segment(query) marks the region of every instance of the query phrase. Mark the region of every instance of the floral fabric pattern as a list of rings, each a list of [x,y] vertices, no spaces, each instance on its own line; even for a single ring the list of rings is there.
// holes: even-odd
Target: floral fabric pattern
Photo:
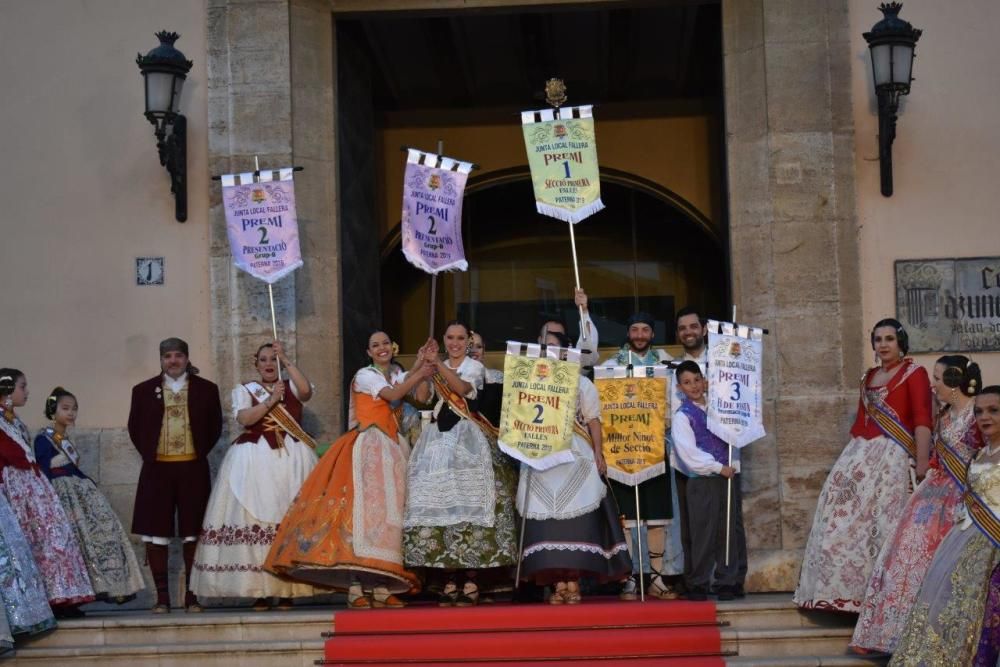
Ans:
[[[993,572],[1000,560],[1000,552],[978,528],[966,521],[953,527],[939,547],[925,578],[918,597],[909,616],[890,665],[901,667],[968,665],[979,665],[976,654],[981,637],[988,593]],[[989,505],[994,512],[1000,510],[1000,465],[972,463],[969,474],[969,484]]]
[[[932,467],[907,503],[899,523],[892,535],[884,544],[867,586],[864,601],[851,644],[857,647],[890,653],[895,650],[896,643],[914,603],[936,550],[955,522],[956,513],[962,501],[962,490],[947,472],[939,467]],[[967,463],[981,444],[974,421],[971,401],[958,417],[939,427],[937,436],[946,443]]]
[[[856,436],[845,447],[826,480],[819,498],[802,565],[798,587],[794,596],[795,603],[802,608],[827,609],[857,613],[861,609],[867,584],[883,543],[898,523],[908,498],[909,459],[905,451],[885,436],[867,440]]]
[[[2,478],[8,501],[30,546],[47,592],[50,605],[73,604],[91,601],[94,597],[86,566],[71,522],[50,482],[36,469],[17,469],[9,466],[3,469]]]
[[[456,569],[481,569],[511,566],[517,561],[517,528],[515,520],[514,491],[517,484],[517,474],[510,460],[493,443],[489,450],[493,481],[492,527],[465,522],[443,526],[424,525],[405,528],[403,541],[404,559],[408,567],[418,567]]]
[[[48,603],[44,586],[29,545],[22,532],[19,524],[4,494],[0,492],[0,595],[6,612],[3,625],[10,624],[5,636],[0,625],[0,643],[10,639],[10,634],[36,633],[55,627],[56,623]]]
[[[88,571],[93,589],[98,596],[111,598],[132,596],[145,588],[142,573],[131,543],[112,507],[90,479],[70,476],[53,479],[52,484],[66,512],[72,520]]]

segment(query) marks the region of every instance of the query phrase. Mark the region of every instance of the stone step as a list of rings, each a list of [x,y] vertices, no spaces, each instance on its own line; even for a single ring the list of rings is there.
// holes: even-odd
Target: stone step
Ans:
[[[179,609],[168,615],[131,612],[104,612],[61,622],[58,631],[19,642],[15,655],[4,658],[4,666],[64,664],[73,667],[115,667],[140,664],[167,667],[204,667],[312,666],[314,661],[323,657],[323,634],[333,628],[338,607],[310,607],[286,611],[253,612],[246,609],[213,609],[200,614],[186,614]],[[822,665],[829,667],[870,667],[886,661],[851,655],[846,649],[853,630],[851,616],[799,611],[786,595],[752,595],[746,599],[718,604],[719,618],[729,625],[722,627],[723,650],[739,653],[727,659],[730,665],[790,667]]]
[[[322,659],[324,642],[320,640],[302,641],[257,641],[205,642],[166,644],[135,644],[47,647],[30,646],[17,648],[13,656],[4,658],[3,663],[5,667],[68,665],[72,667],[123,667],[127,665],[149,667],[314,667],[315,661]]]
[[[833,656],[848,655],[848,644],[853,632],[850,628],[814,628],[791,627],[785,628],[743,629],[724,628],[721,633],[723,650],[736,652],[740,657],[776,657],[810,655],[824,655]]]
[[[187,614],[178,609],[169,614],[114,612],[77,619],[60,621],[58,629],[43,636],[25,640],[22,646],[37,648],[187,644],[211,642],[272,641],[317,641],[322,639],[322,633],[332,630],[333,609],[320,609],[256,612],[244,610],[212,610],[197,614]]]
[[[856,620],[855,615],[816,611],[803,611],[796,607],[788,594],[753,594],[744,599],[730,602],[720,602],[716,605],[719,621],[728,623],[730,627],[750,629],[754,628],[825,627],[853,627]]]
[[[841,656],[803,655],[801,656],[767,657],[748,657],[738,656],[726,658],[726,664],[733,667],[877,667],[887,664],[887,658],[867,658],[859,656]]]

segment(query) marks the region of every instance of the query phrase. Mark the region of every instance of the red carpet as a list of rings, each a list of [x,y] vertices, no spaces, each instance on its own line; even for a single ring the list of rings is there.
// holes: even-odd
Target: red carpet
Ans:
[[[593,665],[670,666],[722,665],[720,635],[713,603],[707,602],[630,602],[586,600],[580,605],[569,606],[497,604],[468,608],[444,608],[416,606],[401,610],[344,611],[336,613],[334,636],[326,642],[325,655],[327,665],[399,665],[484,664],[551,665],[557,661],[579,666]]]

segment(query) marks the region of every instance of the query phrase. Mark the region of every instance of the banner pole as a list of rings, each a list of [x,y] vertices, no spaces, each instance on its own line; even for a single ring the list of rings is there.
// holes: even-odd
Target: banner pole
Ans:
[[[731,508],[733,475],[728,478],[727,483],[726,539],[725,558],[725,565],[729,567],[730,557],[731,521]],[[733,446],[729,443],[728,454],[728,461],[729,467],[732,467],[732,458]],[[735,303],[732,307],[732,320],[735,327],[737,308]]]
[[[437,272],[431,274],[430,293],[429,335],[429,338],[434,338],[434,323],[436,307],[436,292]],[[436,149],[439,160],[443,152],[443,140],[438,139]],[[462,223],[459,220],[459,225]]]
[[[580,281],[577,254],[575,240],[574,223],[568,222],[571,245],[575,282],[575,286],[578,291],[580,288]],[[578,307],[580,322],[580,333],[582,337],[584,334],[584,314],[582,305]]]
[[[641,519],[639,490],[639,486],[637,483],[634,488],[635,492],[636,517],[637,537],[637,551],[639,562],[639,571],[638,575],[640,591],[640,601],[645,602],[644,577],[644,566],[643,568],[644,559],[643,542],[641,532]]]
[[[532,469],[529,465],[525,483],[525,495],[523,503],[523,508],[518,550],[518,558],[515,575],[514,590],[517,591],[519,587],[523,555],[524,536],[526,524],[526,519],[528,511],[528,502],[530,498],[530,488]]]
[[[273,293],[273,285],[268,282],[268,290],[272,328],[273,339],[277,341],[277,333],[276,318]],[[255,154],[254,159],[255,167],[254,182],[259,182],[260,177],[259,158]],[[278,381],[282,381],[282,372],[280,359],[276,359],[278,377]]]

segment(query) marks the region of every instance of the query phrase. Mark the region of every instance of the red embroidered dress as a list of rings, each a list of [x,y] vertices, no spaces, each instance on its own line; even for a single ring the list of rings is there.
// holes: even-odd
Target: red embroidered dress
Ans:
[[[45,586],[50,605],[55,606],[87,602],[94,599],[94,594],[73,526],[51,484],[38,467],[30,444],[30,436],[24,424],[16,417],[11,421],[0,415],[0,474],[3,490],[29,544]]]
[[[888,435],[872,415],[877,410],[888,416],[899,430],[912,437],[917,426],[932,427],[932,402],[928,375],[923,368],[907,358],[885,386],[870,386],[877,368],[870,369],[863,379],[857,418],[851,432],[852,438],[841,454],[827,478],[819,498],[802,565],[795,601],[802,608],[828,609],[858,613],[861,608],[868,580],[883,543],[896,526],[909,496],[909,470],[912,458],[905,448]]]

